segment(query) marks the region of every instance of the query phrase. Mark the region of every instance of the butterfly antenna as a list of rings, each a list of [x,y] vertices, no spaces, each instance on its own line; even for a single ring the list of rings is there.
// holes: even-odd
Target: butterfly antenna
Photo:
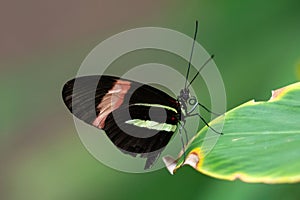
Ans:
[[[190,87],[190,86],[192,83],[196,78],[204,67],[214,58],[214,57],[213,53],[210,58],[207,60],[206,61],[200,68],[191,81],[190,81],[188,86],[187,87],[187,88]]]
[[[183,88],[187,88],[186,85],[187,87],[187,83],[190,69],[191,65],[192,56],[193,56],[194,47],[197,35],[198,27],[198,21],[196,20],[195,28],[194,37],[193,41],[192,48],[189,61],[188,66],[188,68],[186,76],[185,87]]]

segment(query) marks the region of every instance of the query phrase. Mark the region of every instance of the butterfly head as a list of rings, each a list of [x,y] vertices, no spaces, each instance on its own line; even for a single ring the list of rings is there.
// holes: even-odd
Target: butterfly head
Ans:
[[[185,88],[181,90],[180,93],[180,98],[185,102],[187,102],[188,101],[190,97],[190,93],[188,88]]]

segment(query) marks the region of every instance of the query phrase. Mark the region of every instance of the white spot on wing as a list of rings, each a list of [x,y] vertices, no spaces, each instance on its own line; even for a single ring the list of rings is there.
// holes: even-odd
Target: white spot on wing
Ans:
[[[133,120],[127,120],[125,123],[134,125],[139,127],[146,128],[154,130],[165,131],[171,132],[175,132],[177,125],[174,125],[165,123],[161,123],[153,121],[147,120],[135,119],[131,119]]]

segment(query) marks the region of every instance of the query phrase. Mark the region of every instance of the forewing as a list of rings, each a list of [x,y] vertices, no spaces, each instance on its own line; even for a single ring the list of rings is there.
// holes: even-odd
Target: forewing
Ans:
[[[135,156],[138,154],[148,158],[145,168],[150,167],[167,144],[175,131],[180,117],[180,107],[178,102],[173,98],[167,94],[153,87],[137,82],[110,76],[87,76],[76,78],[67,82],[64,87],[62,93],[63,99],[66,105],[75,116],[89,124],[104,130],[112,142],[123,152]]]

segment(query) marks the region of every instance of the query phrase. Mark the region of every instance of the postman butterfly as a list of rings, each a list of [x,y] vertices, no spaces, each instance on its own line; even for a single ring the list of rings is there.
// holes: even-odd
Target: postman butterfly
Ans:
[[[199,105],[209,112],[213,113],[206,107],[198,102],[196,97],[190,95],[189,87],[203,68],[213,57],[213,55],[204,63],[192,80],[188,83],[188,78],[198,26],[198,22],[196,21],[195,33],[186,78],[185,85],[176,99],[164,92],[152,86],[135,81],[107,75],[94,75],[77,77],[65,83],[62,92],[62,97],[65,104],[72,114],[84,122],[104,131],[110,140],[118,149],[124,153],[135,157],[138,155],[147,159],[144,169],[149,169],[153,165],[176,131],[179,130],[184,149],[184,144],[182,136],[182,131],[186,132],[184,125],[187,117],[198,116],[208,127],[209,125],[200,114],[194,112]],[[222,134],[211,127],[210,127],[215,133]],[[188,106],[193,108],[188,110]]]

